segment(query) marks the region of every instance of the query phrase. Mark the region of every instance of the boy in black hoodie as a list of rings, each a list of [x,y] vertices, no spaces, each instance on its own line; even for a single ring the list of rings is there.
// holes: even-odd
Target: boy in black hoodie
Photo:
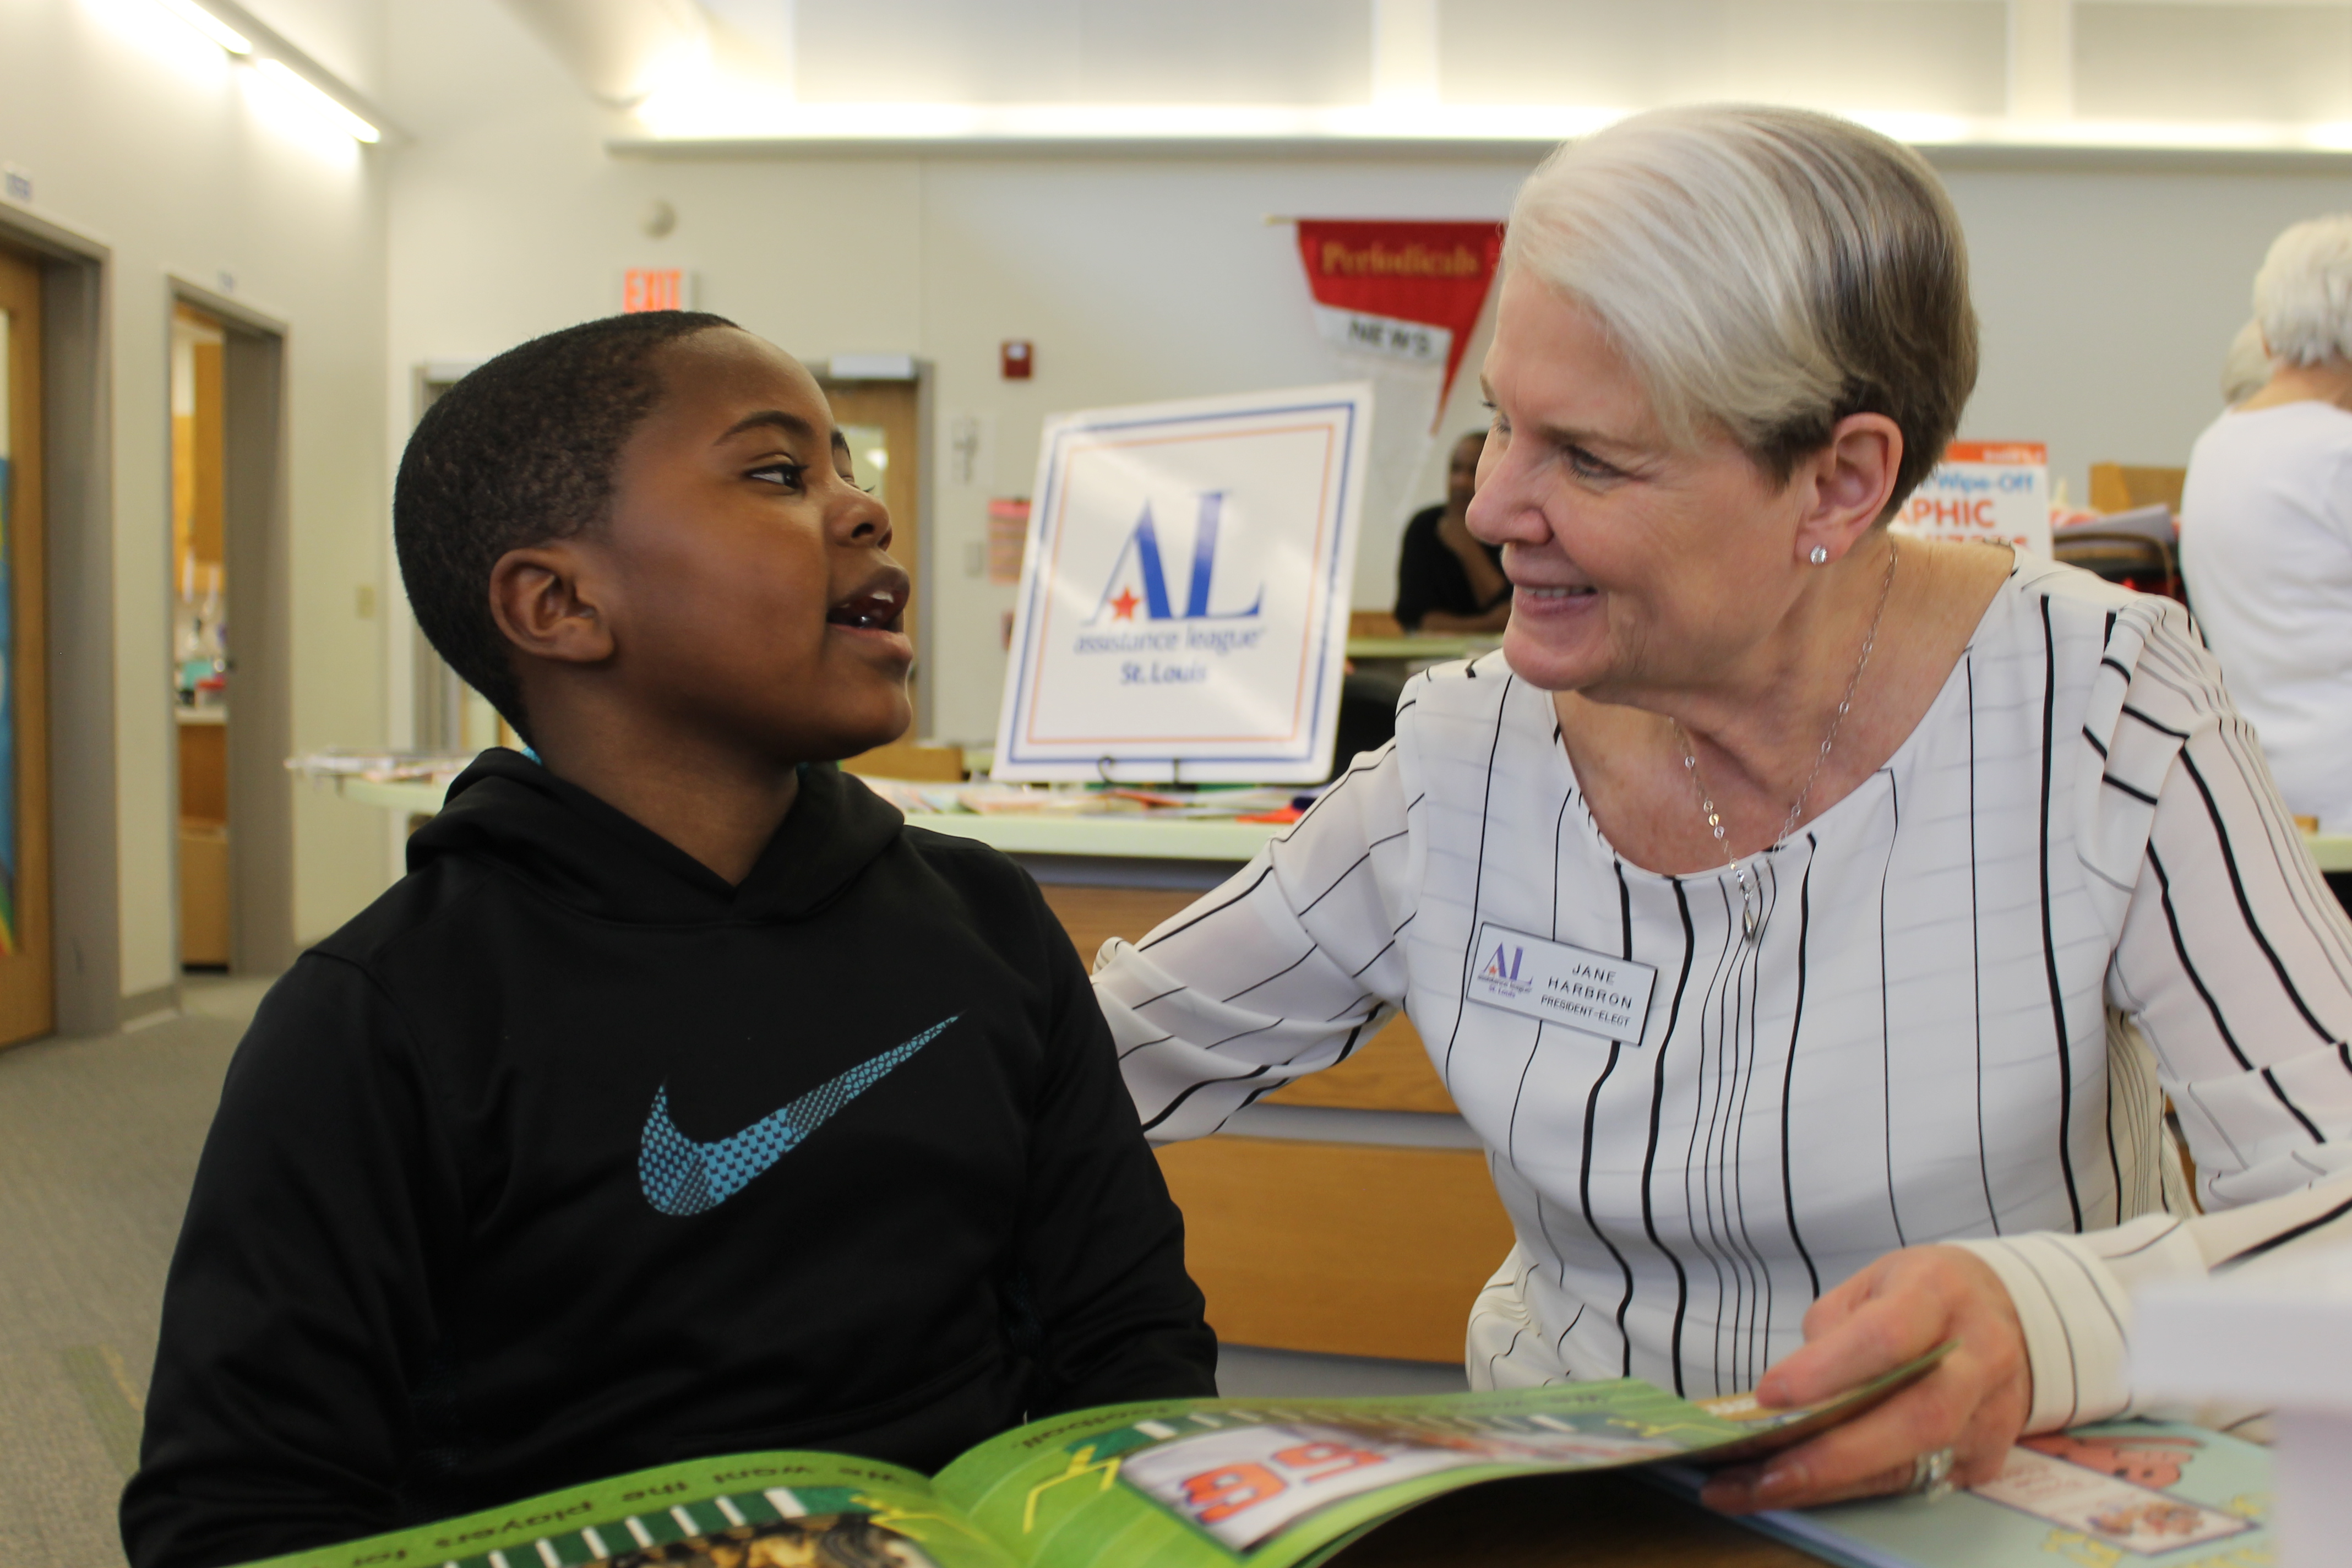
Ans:
[[[1026,875],[987,847],[914,829],[852,777],[812,766],[894,739],[908,724],[907,576],[889,560],[887,513],[856,484],[823,393],[795,361],[718,317],[672,312],[598,321],[523,344],[460,381],[423,419],[401,465],[394,522],[405,585],[434,646],[515,723],[544,762],[492,750],[451,785],[447,808],[411,839],[409,875],[274,986],[232,1064],[172,1267],[140,1468],[122,1502],[123,1539],[136,1568],[211,1568],[389,1530],[620,1471],[698,1455],[800,1446],[932,1468],[1021,1419],[1111,1401],[1213,1393],[1214,1344],[1181,1258],[1181,1225],[1139,1130],[1078,958]]]

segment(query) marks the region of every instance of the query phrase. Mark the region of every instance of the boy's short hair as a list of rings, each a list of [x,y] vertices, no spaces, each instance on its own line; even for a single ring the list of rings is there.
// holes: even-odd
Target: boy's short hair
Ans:
[[[501,353],[455,383],[421,417],[399,466],[394,504],[395,545],[404,587],[421,630],[458,676],[492,703],[527,741],[530,733],[508,644],[490,613],[488,589],[492,568],[509,551],[579,534],[607,519],[619,451],[661,395],[652,359],[659,348],[697,332],[736,324],[713,313],[653,310],[604,318],[546,334]]]

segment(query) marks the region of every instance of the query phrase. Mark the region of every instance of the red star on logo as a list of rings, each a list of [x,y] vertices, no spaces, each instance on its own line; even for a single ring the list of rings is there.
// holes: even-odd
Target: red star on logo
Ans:
[[[1110,602],[1115,612],[1115,619],[1131,622],[1137,605],[1140,602],[1130,589],[1123,588],[1121,594]]]

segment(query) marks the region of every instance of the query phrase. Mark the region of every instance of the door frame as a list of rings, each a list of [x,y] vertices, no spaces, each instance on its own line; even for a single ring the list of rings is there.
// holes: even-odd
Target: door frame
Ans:
[[[5,1044],[39,1038],[55,1033],[56,982],[48,843],[50,820],[47,757],[47,648],[44,456],[37,435],[40,406],[41,261],[37,256],[10,247],[4,255],[8,276],[28,281],[32,298],[22,300],[24,345],[20,355],[12,328],[5,353],[30,370],[22,411],[13,392],[5,418],[20,431],[30,423],[35,439],[13,449],[20,476],[28,481],[18,494],[5,542],[11,626],[6,672],[14,729],[8,760],[15,798],[14,909],[18,945],[5,965],[10,973],[5,1026]],[[12,375],[16,364],[0,366],[0,376]]]
[[[224,594],[230,611],[232,674],[227,742],[231,973],[273,975],[290,967],[299,951],[294,926],[294,791],[286,761],[293,752],[291,687],[291,570],[285,365],[289,324],[181,277],[167,275],[165,311],[184,303],[220,321],[227,339],[224,351]],[[167,554],[161,611],[169,625],[171,584]],[[173,886],[179,884],[175,848]]]
[[[42,390],[51,853],[51,892],[57,1031],[68,1035],[110,1033],[125,1020],[178,1005],[176,982],[131,998],[121,994],[120,810],[117,785],[110,310],[113,268],[110,247],[14,205],[0,202],[0,237],[39,258],[42,274]]]
[[[396,715],[406,713],[410,721],[408,745],[418,751],[455,751],[462,745],[464,684],[425,637],[408,603],[395,541],[388,528],[385,542],[389,582],[400,585],[396,616],[387,623],[404,632],[405,648],[394,647],[387,668],[398,671],[404,661],[407,687],[404,693],[395,685],[387,711]],[[438,396],[484,362],[478,360],[427,360],[412,365],[409,435]],[[404,868],[404,830],[399,834],[394,851],[395,879]]]

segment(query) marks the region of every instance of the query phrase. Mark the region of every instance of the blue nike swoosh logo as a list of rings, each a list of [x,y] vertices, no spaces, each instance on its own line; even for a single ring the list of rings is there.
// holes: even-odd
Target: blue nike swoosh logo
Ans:
[[[685,1217],[717,1206],[761,1175],[847,1104],[909,1058],[957,1020],[952,1016],[898,1046],[842,1073],[737,1134],[708,1143],[690,1140],[677,1128],[667,1109],[666,1084],[658,1090],[643,1131],[639,1165],[641,1186],[650,1205],[663,1214]]]

